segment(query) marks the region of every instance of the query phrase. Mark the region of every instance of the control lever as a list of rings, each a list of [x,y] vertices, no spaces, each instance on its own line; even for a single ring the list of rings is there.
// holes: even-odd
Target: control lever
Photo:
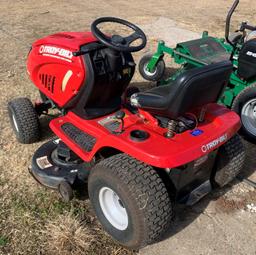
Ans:
[[[115,118],[121,121],[121,124],[120,131],[114,131],[115,134],[121,134],[124,130],[124,122],[125,112],[121,110],[119,111],[115,114]]]
[[[253,31],[256,30],[256,27],[254,26],[249,25],[247,22],[242,22],[240,29],[241,33],[242,32],[246,29]]]

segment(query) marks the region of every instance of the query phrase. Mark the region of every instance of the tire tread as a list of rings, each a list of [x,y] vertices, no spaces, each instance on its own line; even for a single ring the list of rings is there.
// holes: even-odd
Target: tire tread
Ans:
[[[29,144],[38,141],[40,137],[40,132],[39,121],[38,116],[31,102],[28,98],[16,98],[8,103],[8,106],[10,117],[11,118],[12,111],[15,115],[16,121],[18,125],[19,129],[19,133],[16,132],[16,136],[19,142],[26,144]]]
[[[240,137],[237,135],[235,135],[226,143],[220,148],[219,155],[221,157],[225,157],[226,161],[227,161],[225,165],[216,170],[215,180],[214,180],[217,184],[218,186],[222,187],[224,186],[233,180],[241,171],[244,165],[245,161],[245,155],[246,157],[245,149]]]
[[[147,229],[146,233],[140,233],[144,236],[142,246],[152,243],[159,239],[162,235],[169,227],[173,216],[173,205],[166,188],[163,182],[154,168],[125,154],[118,154],[100,162],[99,165],[106,167],[113,173],[111,174],[118,176],[123,183],[127,185],[132,195],[138,203],[139,207],[145,214],[145,222]],[[145,193],[148,199],[146,205],[143,197]]]

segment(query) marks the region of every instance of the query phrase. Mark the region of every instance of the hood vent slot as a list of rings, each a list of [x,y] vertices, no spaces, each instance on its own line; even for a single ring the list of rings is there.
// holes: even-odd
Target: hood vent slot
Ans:
[[[52,75],[46,74],[41,74],[43,73],[39,74],[39,78],[41,82],[42,85],[52,93],[54,93],[54,89],[55,81],[56,77]]]

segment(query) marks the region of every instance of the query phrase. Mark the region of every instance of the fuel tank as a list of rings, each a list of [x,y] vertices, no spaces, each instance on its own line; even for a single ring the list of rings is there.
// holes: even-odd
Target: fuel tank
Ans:
[[[27,65],[27,71],[32,81],[39,90],[55,103],[58,107],[62,108],[78,93],[85,81],[87,73],[85,64],[82,56],[73,56],[73,52],[77,51],[84,45],[97,41],[93,36],[91,32],[62,32],[56,34],[50,35],[34,42],[28,56]]]

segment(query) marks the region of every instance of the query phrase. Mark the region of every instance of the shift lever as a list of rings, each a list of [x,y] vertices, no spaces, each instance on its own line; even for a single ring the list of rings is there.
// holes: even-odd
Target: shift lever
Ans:
[[[119,134],[123,132],[124,126],[124,122],[125,112],[121,110],[119,111],[115,114],[115,118],[119,120],[121,120],[121,126],[120,131],[114,131],[114,133]]]

